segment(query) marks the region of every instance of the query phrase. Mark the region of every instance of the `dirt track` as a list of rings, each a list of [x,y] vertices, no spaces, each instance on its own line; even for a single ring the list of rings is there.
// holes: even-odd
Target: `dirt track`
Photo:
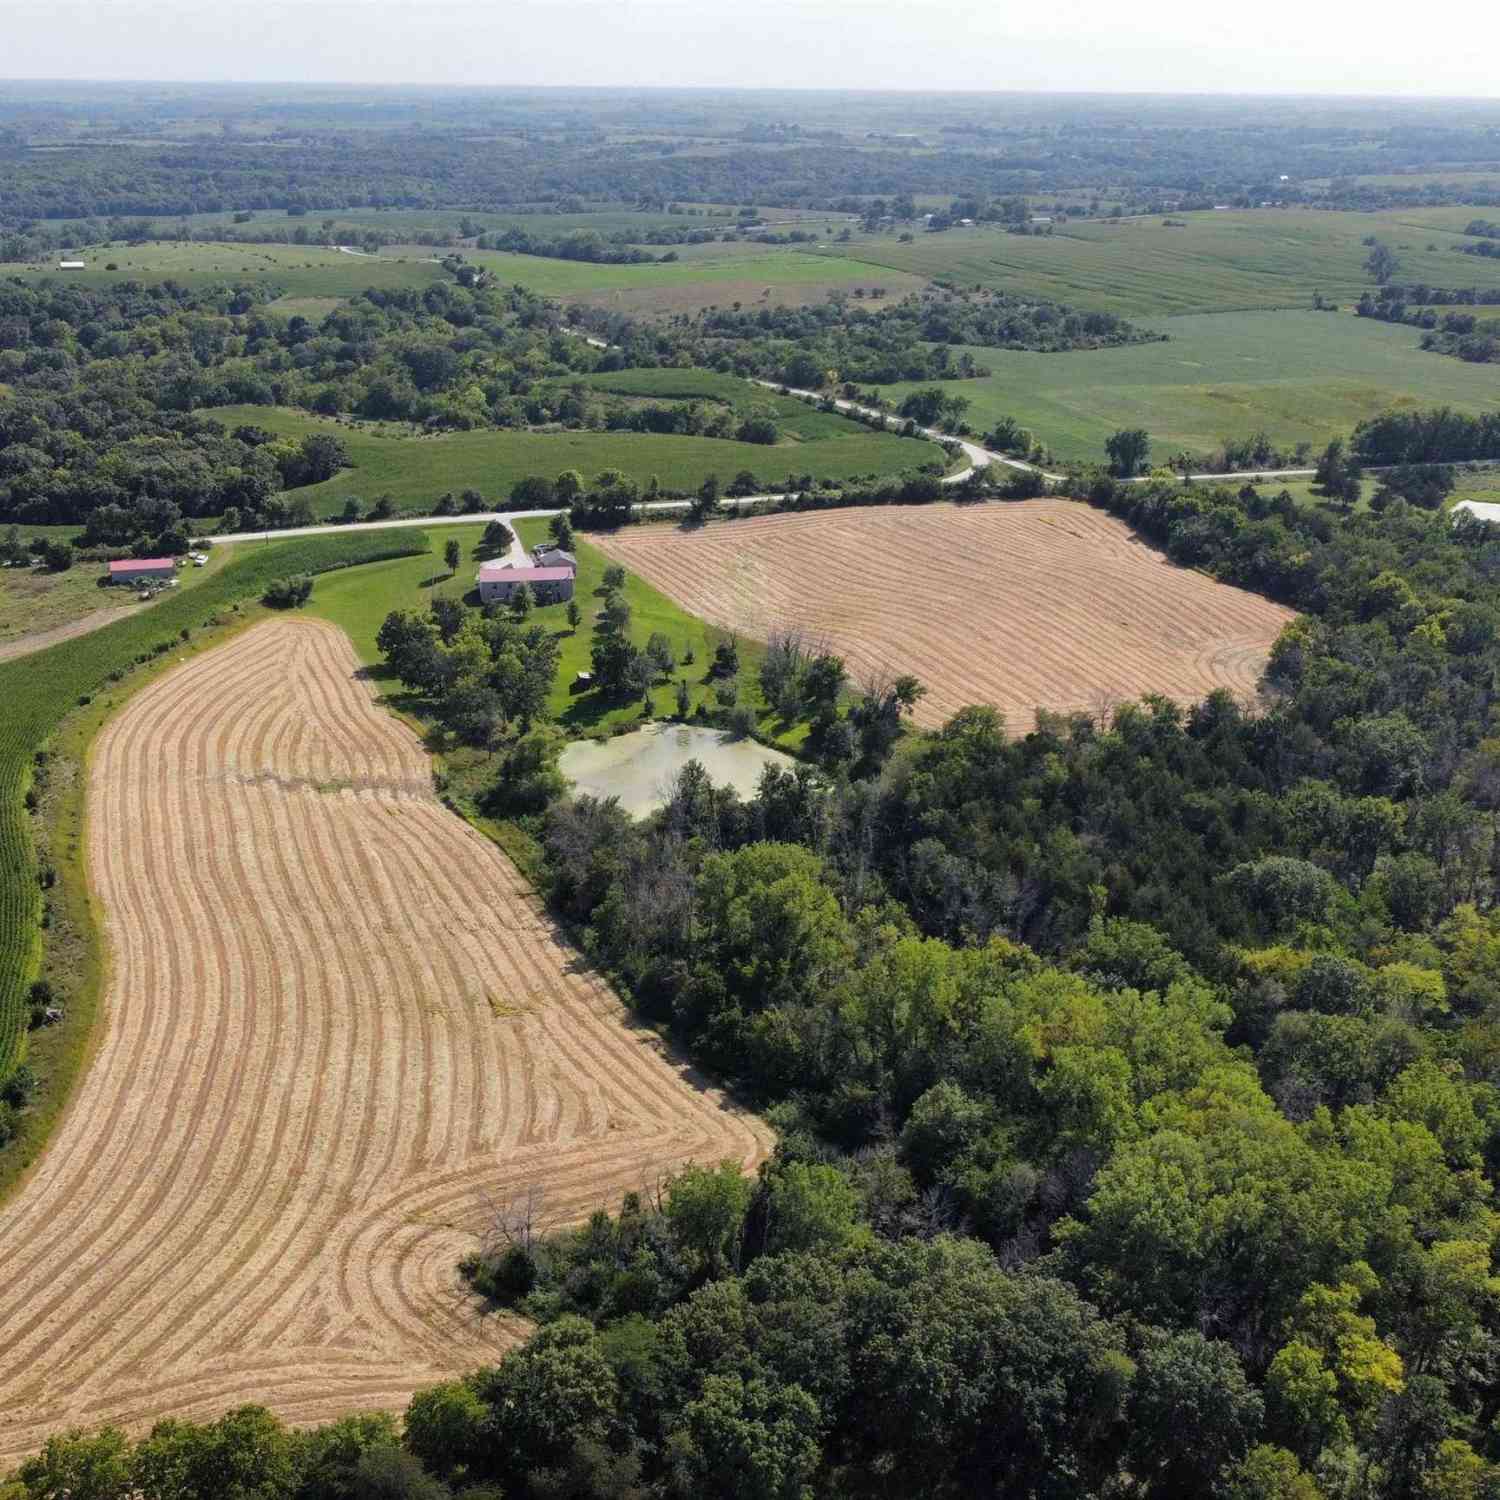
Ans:
[[[630,528],[598,539],[599,546],[697,616],[763,640],[774,630],[795,626],[844,657],[854,682],[912,672],[929,688],[915,715],[922,725],[936,726],[965,704],[990,703],[1001,709],[1013,734],[1031,730],[1037,709],[1092,709],[1152,692],[1189,702],[1219,687],[1246,698],[1253,694],[1276,636],[1293,611],[1171,564],[1115,519],[1076,501],[1041,499],[1003,504],[848,509],[727,521],[696,529]]]
[[[21,657],[57,644],[103,628],[129,615],[139,612],[140,606],[102,607],[65,624],[0,641],[0,662]]]
[[[100,735],[89,783],[91,864],[113,960],[100,1048],[60,1133],[30,1183],[0,1214],[0,1460],[23,1454],[69,1423],[143,1425],[161,1414],[203,1416],[254,1399],[296,1422],[403,1404],[416,1387],[495,1358],[519,1333],[515,1322],[478,1318],[453,1269],[493,1201],[541,1184],[550,1221],[574,1220],[685,1159],[758,1161],[768,1133],[670,1060],[558,935],[507,859],[435,800],[427,758],[408,729],[376,706],[341,632],[308,620],[264,624],[171,672],[136,697]]]

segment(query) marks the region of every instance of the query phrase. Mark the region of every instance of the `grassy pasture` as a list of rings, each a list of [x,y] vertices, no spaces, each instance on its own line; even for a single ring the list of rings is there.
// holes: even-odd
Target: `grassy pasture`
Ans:
[[[415,256],[406,260],[359,256],[324,247],[158,241],[135,246],[119,244],[68,252],[65,258],[85,260],[84,270],[61,272],[53,261],[0,264],[0,275],[35,280],[50,277],[60,282],[102,287],[122,280],[156,281],[172,279],[188,286],[247,281],[277,286],[287,298],[346,298],[370,288],[420,287],[445,274],[438,266]]]
[[[501,279],[565,301],[582,301],[638,314],[691,311],[735,302],[795,306],[824,300],[831,292],[883,286],[892,299],[925,285],[925,277],[841,257],[742,243],[677,247],[681,260],[665,264],[603,265],[494,251],[465,250],[467,258],[490,269]],[[172,279],[190,286],[250,280],[278,287],[283,309],[315,316],[320,299],[352,297],[370,288],[420,287],[445,274],[434,260],[444,252],[422,245],[392,246],[377,255],[354,254],[319,246],[162,241],[133,246],[118,244],[69,251],[66,258],[87,261],[85,270],[59,272],[55,260],[0,264],[0,275],[102,286],[127,278],[148,281]],[[536,228],[565,233],[564,216],[531,216]]]
[[[458,235],[462,221],[478,225],[487,233],[518,226],[536,234],[563,234],[592,229],[604,234],[642,232],[659,227],[731,228],[739,215],[730,207],[706,208],[698,216],[667,214],[616,204],[578,213],[498,212],[433,209],[371,209],[313,210],[299,219],[279,210],[256,210],[247,222],[235,225],[233,211],[180,216],[155,216],[153,222],[164,231],[184,222],[197,232],[216,225],[232,226],[236,232],[294,232],[298,226],[320,231],[326,219],[340,226],[366,227],[398,234],[449,232]],[[767,212],[767,217],[782,217],[781,211]]]
[[[381,494],[391,493],[399,509],[427,509],[445,492],[477,487],[491,502],[503,505],[517,480],[576,468],[587,478],[608,467],[618,468],[644,484],[655,474],[667,489],[696,490],[711,472],[727,484],[740,470],[750,470],[769,486],[782,484],[789,471],[836,479],[903,472],[946,457],[935,444],[863,430],[849,423],[849,433],[809,444],[758,445],[711,438],[608,432],[506,432],[489,430],[439,435],[414,435],[372,424],[348,425],[294,410],[245,406],[213,409],[208,413],[230,428],[249,422],[291,437],[326,431],[344,440],[354,465],[331,480],[294,492],[309,501],[319,517],[339,514],[347,496],[356,495],[368,506]]]
[[[700,399],[731,404],[743,410],[748,407],[763,407],[774,411],[783,434],[804,442],[854,435],[862,431],[862,425],[836,413],[823,412],[796,397],[779,395],[778,391],[729,375],[707,370],[670,368],[666,369],[635,369],[584,376],[584,384],[600,390],[629,397],[666,401]]]
[[[1372,234],[1392,245],[1402,263],[1398,279],[1447,286],[1500,287],[1500,262],[1456,254],[1462,227],[1477,210],[1449,208],[1367,214],[1297,210],[1204,212],[1182,215],[1186,228],[1167,228],[1159,218],[1069,223],[1049,237],[1018,236],[984,226],[923,235],[904,245],[894,235],[858,236],[835,252],[840,260],[858,259],[959,285],[1037,294],[1085,308],[1141,318],[1220,311],[1309,306],[1316,290],[1332,301],[1349,304],[1371,285],[1361,266],[1369,251],[1360,241]]]
[[[1207,455],[1227,437],[1249,437],[1262,430],[1286,448],[1303,439],[1317,446],[1347,433],[1358,421],[1393,406],[1450,404],[1465,410],[1490,409],[1500,398],[1500,366],[1471,364],[1419,350],[1417,330],[1342,314],[1264,311],[1175,318],[1158,325],[1172,336],[1167,342],[1103,350],[1049,354],[977,349],[971,352],[993,371],[987,378],[947,383],[973,403],[967,417],[976,428],[988,428],[1000,415],[1014,415],[1063,460],[1103,458],[1103,441],[1120,427],[1145,426],[1158,459],[1182,449]],[[898,400],[914,385],[884,388]]]
[[[743,244],[724,248],[739,252],[684,259],[667,264],[601,265],[492,251],[469,251],[466,258],[493,271],[504,282],[522,284],[543,295],[567,301],[579,301],[635,314],[687,312],[739,302],[760,305],[797,305],[822,301],[832,292],[882,286],[892,300],[922,286],[924,275],[877,267],[837,255],[812,254],[805,250]]]

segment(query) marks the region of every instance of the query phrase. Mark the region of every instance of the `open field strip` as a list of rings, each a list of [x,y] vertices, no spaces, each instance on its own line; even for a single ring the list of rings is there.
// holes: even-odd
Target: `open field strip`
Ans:
[[[1305,311],[1260,311],[1164,319],[1152,325],[1171,335],[1167,341],[1099,350],[1050,353],[972,348],[969,352],[992,372],[988,377],[942,382],[945,389],[972,402],[966,418],[976,431],[988,431],[1000,416],[1013,416],[1046,443],[1061,461],[1104,462],[1104,441],[1118,428],[1142,426],[1151,434],[1156,462],[1183,450],[1202,455],[1214,454],[1226,438],[1246,439],[1261,431],[1285,449],[1302,440],[1319,449],[1334,437],[1346,438],[1358,422],[1386,410],[1443,405],[1470,412],[1490,411],[1500,399],[1500,365],[1467,362],[1420,350],[1418,329],[1353,316]],[[882,394],[898,403],[907,393],[934,383],[925,381],[882,387]]]
[[[290,408],[239,406],[204,410],[229,430],[247,422],[295,439],[314,434],[334,435],[346,445],[351,465],[329,480],[287,492],[291,498],[306,499],[317,517],[339,515],[348,497],[357,496],[367,508],[382,494],[390,493],[399,509],[429,510],[441,495],[476,487],[490,500],[504,500],[518,480],[574,469],[589,479],[605,468],[618,468],[644,486],[655,475],[666,489],[693,493],[712,472],[727,486],[742,470],[755,474],[769,488],[779,488],[790,472],[841,481],[872,475],[891,475],[946,461],[943,451],[932,443],[847,425],[847,432],[812,442],[758,444],[706,437],[624,432],[479,430],[420,436],[397,428],[347,424]]]
[[[1134,319],[1190,313],[1310,307],[1314,293],[1347,305],[1373,285],[1362,266],[1369,249],[1361,242],[1371,234],[1389,244],[1400,259],[1400,281],[1440,286],[1500,287],[1500,261],[1458,254],[1463,226],[1481,210],[1458,208],[1390,210],[1374,214],[1304,209],[1205,211],[1174,215],[1171,227],[1156,215],[1124,220],[1071,221],[1045,236],[1013,235],[998,227],[955,228],[938,234],[921,232],[904,244],[895,234],[861,235],[817,253],[868,263],[870,276],[881,266],[965,288],[979,285],[998,291],[1033,294]]]
[[[542,295],[637,315],[695,312],[710,306],[726,307],[732,304],[796,306],[824,301],[831,293],[881,287],[892,301],[926,286],[926,276],[842,257],[832,250],[825,254],[748,243],[730,247],[739,253],[644,264],[602,264],[488,250],[465,251],[465,259],[493,272],[504,283],[518,283]]]
[[[111,958],[100,1049],[53,1145],[0,1222],[0,1326],[8,1356],[0,1370],[0,1458],[26,1453],[68,1423],[117,1421],[138,1429],[163,1414],[200,1416],[253,1399],[298,1422],[404,1402],[416,1387],[494,1357],[520,1332],[514,1321],[478,1319],[453,1270],[493,1203],[537,1186],[551,1222],[571,1221],[687,1159],[758,1161],[769,1133],[664,1056],[652,1035],[629,1026],[614,995],[565,944],[508,860],[436,801],[427,758],[408,729],[376,706],[346,638],[330,625],[293,617],[261,624],[145,687],[99,736],[90,773],[89,855]]]
[[[1273,641],[1293,611],[1173,565],[1119,522],[1076,501],[1042,499],[998,505],[863,509],[736,520],[691,531],[645,528],[594,538],[596,544],[698,617],[764,640],[772,630],[795,627],[844,657],[856,682],[911,672],[930,690],[916,712],[918,723],[934,727],[967,703],[991,703],[1003,711],[1013,734],[1032,729],[1035,709],[1089,709],[1152,692],[1191,702],[1220,687],[1243,697],[1254,693]]]

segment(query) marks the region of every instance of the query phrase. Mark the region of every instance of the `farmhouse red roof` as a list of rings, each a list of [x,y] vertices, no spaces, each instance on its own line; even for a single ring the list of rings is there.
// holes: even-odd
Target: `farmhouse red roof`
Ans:
[[[175,560],[170,557],[153,559],[127,560],[118,560],[109,562],[109,572],[113,575],[128,575],[141,572],[175,568]]]
[[[565,567],[546,567],[524,566],[512,567],[493,562],[483,564],[479,571],[479,580],[489,582],[520,581],[530,583],[570,580],[574,577],[573,570]]]

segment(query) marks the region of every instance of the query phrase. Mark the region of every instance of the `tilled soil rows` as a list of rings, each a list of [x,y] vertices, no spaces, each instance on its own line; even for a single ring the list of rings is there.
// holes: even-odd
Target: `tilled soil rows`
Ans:
[[[915,714],[920,725],[935,727],[964,705],[987,702],[1002,710],[1013,735],[1033,729],[1036,709],[1094,711],[1150,692],[1192,702],[1221,687],[1241,699],[1253,698],[1275,637],[1295,612],[1172,563],[1141,541],[1122,523],[1077,501],[1043,499],[1005,504],[862,508],[724,521],[698,529],[633,527],[597,539],[597,545],[690,611],[716,625],[764,640],[779,629],[800,629],[811,642],[842,655],[856,684],[911,672],[929,689]]]
[[[99,736],[89,780],[89,857],[111,956],[100,1047],[60,1132],[30,1182],[0,1217],[0,1459],[27,1453],[67,1425],[115,1422],[137,1430],[161,1415],[203,1417],[254,1400],[299,1423],[404,1403],[415,1388],[495,1359],[525,1331],[518,1320],[481,1316],[454,1269],[496,1206],[536,1190],[548,1224],[573,1222],[688,1160],[758,1162],[769,1147],[769,1132],[669,1057],[562,938],[505,856],[436,801],[427,757],[408,728],[376,706],[344,635],[324,623],[292,618],[264,624],[171,672],[135,697]]]

